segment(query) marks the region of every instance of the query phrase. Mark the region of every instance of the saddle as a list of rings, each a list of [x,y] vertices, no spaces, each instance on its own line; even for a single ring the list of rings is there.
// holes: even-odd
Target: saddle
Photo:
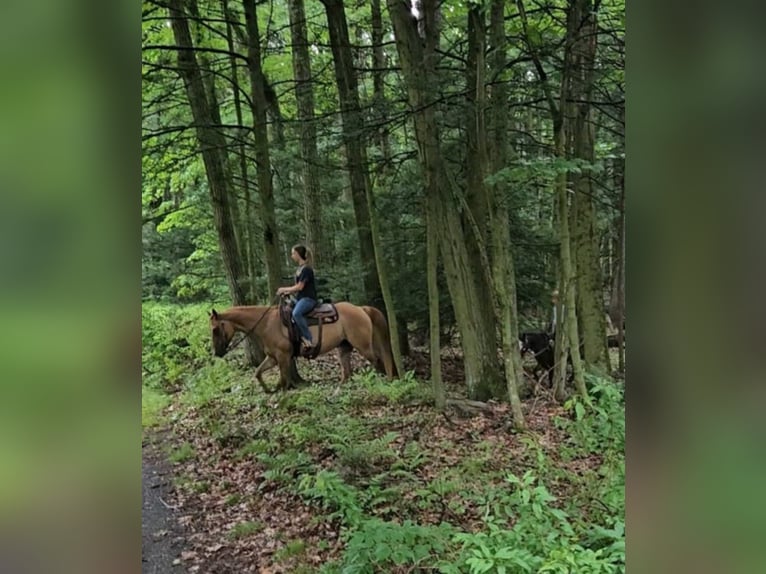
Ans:
[[[318,325],[319,336],[313,347],[305,352],[301,351],[302,343],[300,333],[292,318],[292,313],[294,306],[294,300],[285,300],[280,305],[280,317],[283,324],[287,327],[288,333],[293,349],[293,356],[301,356],[307,358],[314,358],[318,355],[321,348],[322,336],[322,325],[338,322],[339,317],[337,309],[333,303],[326,302],[318,303],[306,316],[308,326],[313,326]]]

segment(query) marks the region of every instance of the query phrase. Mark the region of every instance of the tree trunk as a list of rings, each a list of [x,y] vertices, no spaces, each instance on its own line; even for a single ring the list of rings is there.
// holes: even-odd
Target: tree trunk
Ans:
[[[254,0],[243,0],[243,5],[247,31],[248,53],[248,64],[250,73],[254,144],[257,170],[257,178],[261,203],[260,207],[263,230],[263,242],[269,289],[269,297],[273,297],[282,280],[282,259],[280,255],[280,246],[276,224],[267,123],[267,103],[264,89],[265,81],[261,68],[260,39]]]
[[[603,283],[599,252],[599,239],[597,233],[590,170],[577,174],[572,174],[574,193],[572,215],[573,226],[572,248],[577,270],[577,308],[580,331],[582,335],[585,363],[589,369],[603,375],[609,373],[609,364],[604,311]],[[595,133],[591,115],[591,105],[597,37],[597,19],[592,0],[572,0],[570,7],[570,17],[574,26],[574,34],[567,45],[571,52],[571,66],[570,70],[571,92],[569,96],[573,102],[574,119],[572,127],[573,157],[584,160],[590,164],[594,162]]]
[[[380,0],[372,0],[371,7],[373,56],[373,99],[376,121],[380,123],[376,130],[377,138],[381,153],[383,166],[380,171],[381,176],[388,173],[391,154],[387,127],[385,123],[387,118],[386,109],[386,100],[384,92],[384,85],[386,62],[383,46],[383,29]]]
[[[302,180],[304,188],[304,216],[307,242],[313,250],[315,267],[320,267],[323,261],[323,256],[327,249],[322,232],[322,206],[318,173],[319,162],[317,148],[317,138],[314,111],[314,99],[308,40],[305,18],[304,0],[289,0],[289,9],[292,49],[292,63],[296,86],[296,95],[302,157]]]
[[[503,186],[496,184],[486,190],[490,194],[493,279],[499,307],[497,316],[500,326],[507,391],[516,429],[524,429],[525,425],[518,389],[523,380],[522,362],[518,342],[518,322],[514,265],[510,245],[510,224]],[[507,125],[507,91],[504,84],[493,85],[490,113],[490,132],[493,145],[489,160],[494,173],[505,167],[508,158]],[[504,27],[504,0],[493,0],[491,6],[490,40],[493,52],[492,67],[494,80],[498,79],[506,64],[506,47]]]
[[[375,174],[376,189],[387,189],[391,170],[391,149],[387,124],[387,104],[384,91],[384,82],[386,71],[386,61],[383,49],[383,26],[381,12],[380,0],[372,0],[371,9],[373,56],[373,106],[375,122],[380,124],[376,126],[374,139],[380,149],[381,159]],[[396,320],[398,327],[399,352],[402,357],[410,354],[407,324],[407,317],[397,312]]]
[[[242,127],[237,135],[238,167],[242,183],[244,210],[244,215],[240,222],[241,235],[244,239],[239,243],[242,247],[241,252],[244,259],[249,282],[246,290],[249,302],[254,302],[260,299],[256,287],[256,274],[258,268],[254,245],[257,234],[254,224],[255,219],[254,206],[252,201],[245,142],[247,131]],[[228,0],[222,0],[222,8],[227,20],[226,29],[227,46],[230,53],[229,60],[231,71],[233,98],[237,125],[244,126],[239,79],[238,65],[234,56],[235,50],[232,29],[233,16],[229,12]]]
[[[228,188],[231,194],[229,204],[238,248],[246,273],[247,267],[247,257],[248,249],[246,244],[247,236],[234,186],[227,152],[222,152],[225,159],[224,169]],[[211,59],[207,53],[201,52],[197,56],[211,112],[213,123],[217,125],[222,125],[215,81],[217,75],[213,74]],[[187,0],[187,4],[192,24],[191,24],[194,35],[193,41],[198,47],[205,44],[204,28],[197,0]],[[243,277],[241,283],[249,296],[249,287]],[[230,57],[230,61],[234,62],[233,53]]]
[[[486,41],[484,13],[480,6],[472,4],[468,11],[468,54],[466,66],[466,132],[467,136],[466,165],[467,182],[466,201],[469,209],[462,211],[468,255],[476,291],[480,293],[490,293],[493,288],[488,250],[489,231],[489,194],[484,182],[488,167],[484,105],[485,63]],[[496,320],[493,297],[483,297],[473,303],[481,320],[477,326],[478,335],[484,339],[482,345],[489,349],[497,349]],[[490,370],[487,377],[482,379],[480,395],[487,397],[499,397],[503,393],[499,370]],[[496,352],[486,358],[487,362],[493,362]]]
[[[211,108],[202,75],[195,56],[189,26],[182,7],[183,0],[169,0],[169,14],[176,43],[180,49],[177,54],[179,71],[183,79],[194,122],[209,188],[216,229],[218,233],[219,244],[232,300],[236,304],[245,304],[245,294],[240,282],[243,276],[242,265],[237,246],[230,206],[231,192],[228,188],[225,173],[225,139],[215,126]]]
[[[554,183],[556,209],[554,211],[554,221],[559,231],[559,255],[558,284],[563,295],[556,309],[558,319],[556,328],[554,383],[554,394],[557,400],[563,400],[566,378],[567,356],[571,355],[576,388],[585,400],[589,401],[584,379],[584,372],[580,350],[576,307],[575,262],[571,252],[570,219],[567,184],[568,174],[566,170],[561,170]],[[534,43],[530,38],[526,14],[523,0],[516,0],[525,40],[542,85],[543,90],[551,115],[553,126],[555,155],[563,160],[569,157],[571,134],[572,100],[573,44],[577,37],[579,24],[573,17],[575,12],[570,8],[567,12],[567,27],[565,39],[564,58],[559,96],[557,105],[545,71],[542,65]]]
[[[480,397],[482,380],[495,380],[498,376],[495,360],[486,360],[496,356],[497,348],[487,348],[483,343],[481,319],[475,309],[475,302],[487,294],[476,291],[459,214],[460,205],[449,179],[439,146],[439,130],[436,122],[431,91],[436,80],[434,63],[438,32],[435,27],[436,15],[435,0],[423,1],[422,9],[425,32],[425,50],[418,33],[418,24],[411,14],[409,1],[387,0],[395,35],[400,62],[408,93],[409,103],[415,111],[413,115],[420,160],[425,180],[427,212],[434,224],[428,227],[437,233],[445,271],[463,347],[466,383],[471,397]]]
[[[575,386],[584,399],[589,400],[585,385],[583,364],[580,349],[580,342],[576,301],[576,262],[571,251],[570,218],[567,185],[568,173],[562,170],[557,179],[557,195],[560,251],[560,266],[563,307],[560,324],[556,328],[557,334],[561,331],[564,347],[568,347],[572,362]],[[571,131],[572,104],[574,61],[573,47],[577,37],[579,22],[575,19],[576,13],[571,4],[568,13],[566,39],[559,108],[560,116],[553,122],[558,124],[555,136],[555,146],[558,157],[567,158]],[[566,371],[566,359],[556,367]],[[571,0],[575,3],[581,0]]]
[[[427,237],[427,263],[426,267],[427,277],[429,309],[429,328],[430,338],[429,347],[431,379],[436,409],[443,412],[445,408],[445,391],[441,373],[439,297],[437,281],[438,253],[437,231],[431,228],[435,221],[430,217],[426,217]]]
[[[321,0],[326,9],[342,115],[344,137],[350,177],[353,203],[357,222],[367,296],[372,305],[383,309],[387,316],[393,355],[399,373],[403,373],[398,325],[381,246],[375,204],[369,177],[363,119],[360,107],[357,80],[353,65],[353,56],[351,51],[346,18],[342,0]]]
[[[620,158],[615,161],[615,170],[614,179],[619,192],[619,203],[618,230],[615,270],[616,300],[612,317],[617,326],[618,354],[618,368],[621,373],[625,372],[624,326],[625,322],[625,198],[624,175],[624,159]]]
[[[371,305],[384,308],[383,295],[376,268],[376,263],[368,203],[369,178],[367,168],[366,142],[363,133],[363,123],[359,103],[357,80],[353,65],[353,57],[349,40],[347,24],[342,0],[321,0],[325,7],[332,50],[342,118],[344,141],[351,188],[351,195],[355,216],[363,270],[363,279],[367,300]]]

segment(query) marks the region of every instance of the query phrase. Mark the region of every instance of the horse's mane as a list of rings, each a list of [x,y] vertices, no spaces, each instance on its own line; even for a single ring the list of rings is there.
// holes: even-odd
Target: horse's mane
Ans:
[[[240,322],[252,320],[255,317],[258,321],[264,315],[258,312],[264,313],[275,307],[272,306],[260,305],[243,305],[241,306],[233,306],[219,312],[218,315],[221,319]]]

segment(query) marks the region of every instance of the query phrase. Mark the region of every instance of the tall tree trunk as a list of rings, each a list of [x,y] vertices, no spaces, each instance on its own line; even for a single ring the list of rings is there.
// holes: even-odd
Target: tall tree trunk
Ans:
[[[429,308],[429,346],[431,379],[436,410],[444,411],[446,404],[445,392],[441,369],[439,299],[437,279],[438,259],[438,252],[437,229],[431,229],[435,222],[428,216],[426,220],[427,234],[427,263],[426,267]]]
[[[269,289],[269,297],[273,297],[281,283],[282,271],[282,259],[280,255],[280,246],[276,224],[267,123],[267,103],[264,89],[265,81],[261,68],[260,39],[254,0],[243,0],[243,5],[247,31],[248,55],[248,64],[250,72],[254,143],[259,191],[261,216],[263,228],[263,242]]]
[[[231,197],[229,203],[238,249],[246,270],[248,248],[246,244],[247,238],[244,223],[242,219],[239,202],[234,192],[235,188],[232,177],[231,168],[228,161],[228,153],[224,152],[226,158],[225,169],[225,176],[227,180],[227,186],[231,191]],[[207,53],[201,52],[197,56],[204,84],[214,123],[219,126],[222,124],[216,88],[216,75],[213,71],[211,59]],[[197,0],[187,0],[188,11],[192,19],[192,28],[197,46],[205,45],[205,35],[206,29],[203,25]],[[249,288],[243,278],[243,286],[249,295]],[[230,58],[232,62],[234,58],[231,54]]]
[[[560,250],[560,271],[562,291],[563,309],[561,315],[561,324],[556,327],[557,335],[560,330],[565,339],[564,348],[568,346],[573,368],[575,387],[584,399],[589,400],[584,379],[584,371],[580,348],[580,342],[577,309],[576,261],[573,256],[571,246],[569,202],[567,188],[568,172],[562,171],[557,180],[558,219]],[[571,129],[573,113],[573,90],[574,56],[573,47],[577,39],[579,23],[572,5],[581,0],[572,0],[567,15],[567,25],[564,60],[559,106],[560,114],[555,135],[555,146],[558,157],[567,158],[571,139]],[[566,361],[557,367],[565,371]]]
[[[225,153],[226,143],[222,133],[215,126],[214,116],[199,66],[195,54],[188,23],[183,8],[183,0],[169,0],[168,4],[172,30],[179,49],[177,58],[179,71],[183,79],[193,118],[207,178],[216,229],[218,233],[219,244],[232,300],[236,304],[245,304],[246,299],[244,290],[240,282],[243,277],[243,267],[237,246],[230,205],[231,191],[227,186]]]
[[[184,82],[190,106],[196,127],[196,134],[201,149],[222,259],[233,305],[243,305],[248,303],[247,294],[242,285],[245,281],[244,266],[237,245],[230,204],[232,200],[230,181],[226,178],[226,143],[223,135],[216,126],[221,123],[214,120],[218,114],[212,111],[213,103],[209,101],[203,78],[196,59],[188,23],[184,13],[182,0],[170,0],[168,5],[170,18],[176,44],[181,48],[178,53],[178,67]],[[261,362],[264,357],[263,350],[258,344],[248,344],[247,351],[251,362]]]
[[[556,309],[557,316],[555,349],[554,394],[558,400],[563,400],[566,378],[567,356],[571,355],[576,389],[587,402],[588,398],[584,380],[584,372],[580,350],[576,307],[575,262],[571,253],[570,216],[567,193],[568,172],[561,170],[554,183],[555,199],[554,221],[559,230],[559,265],[557,282],[563,295]],[[560,158],[569,158],[572,109],[572,46],[577,34],[577,24],[572,17],[572,9],[568,10],[567,27],[565,39],[564,60],[558,106],[534,43],[530,39],[527,19],[523,0],[516,0],[525,40],[540,80],[551,115],[553,126],[555,155]]]
[[[429,232],[437,231],[445,271],[463,347],[466,382],[470,396],[480,398],[481,380],[497,379],[496,361],[487,361],[488,357],[496,357],[497,348],[487,348],[480,333],[482,327],[474,303],[487,294],[476,291],[459,214],[460,205],[449,179],[439,146],[439,130],[435,119],[432,92],[435,80],[435,49],[438,39],[438,31],[435,26],[436,18],[436,0],[423,1],[422,9],[425,32],[425,48],[418,34],[418,23],[411,14],[409,1],[387,0],[403,74],[407,87],[409,102],[415,111],[413,115],[420,160],[425,180],[427,215],[434,223]]]
[[[383,27],[380,0],[372,0],[371,9],[373,56],[373,107],[376,126],[374,139],[380,149],[381,159],[375,174],[376,187],[380,189],[387,188],[391,170],[391,149],[387,124],[387,103],[384,90],[384,82],[386,71],[386,61],[383,49]],[[399,333],[398,337],[400,354],[404,356],[409,355],[410,351],[407,326],[407,317],[398,311],[396,319]]]
[[[357,80],[353,64],[353,55],[351,50],[345,13],[342,0],[321,0],[326,10],[330,40],[331,41],[343,127],[343,134],[351,188],[351,195],[356,221],[358,237],[363,267],[363,280],[367,299],[370,304],[383,308],[384,304],[383,295],[376,268],[372,231],[370,223],[370,211],[367,201],[369,181],[365,138],[363,132],[364,127],[359,102]]]
[[[250,302],[259,300],[256,284],[257,263],[254,245],[257,235],[257,231],[255,227],[255,218],[247,162],[245,139],[249,130],[245,130],[242,109],[238,67],[235,57],[235,48],[233,38],[232,26],[233,16],[230,12],[227,0],[222,0],[222,7],[226,20],[226,35],[231,73],[233,97],[237,125],[241,126],[237,135],[238,141],[237,148],[238,166],[242,184],[244,211],[240,224],[242,240],[240,243],[242,256],[245,262],[249,282],[247,286],[247,295]]]
[[[384,89],[386,61],[383,49],[383,26],[381,12],[380,0],[372,0],[371,9],[373,55],[373,99],[376,121],[380,123],[376,130],[378,144],[381,151],[383,166],[380,171],[381,177],[388,172],[391,153],[387,127],[385,123],[387,116],[386,110],[387,106]]]
[[[317,137],[314,110],[314,100],[307,30],[305,18],[304,0],[289,0],[289,11],[292,49],[292,62],[295,81],[302,156],[302,178],[304,189],[304,216],[307,242],[313,249],[315,267],[321,267],[326,247],[322,232],[322,206],[318,173]]]
[[[471,4],[468,13],[468,55],[466,65],[466,132],[467,136],[466,165],[467,182],[466,201],[469,209],[463,211],[463,218],[467,249],[476,291],[482,293],[490,293],[493,288],[487,248],[489,237],[489,194],[484,182],[488,167],[484,105],[485,64],[486,40],[484,12],[481,6]],[[474,302],[481,321],[478,326],[479,336],[484,337],[483,347],[497,349],[495,313],[493,306],[494,297],[484,297]],[[489,396],[500,397],[503,384],[496,369],[489,377],[482,380],[480,393]],[[485,359],[491,363],[496,355],[492,354]]]
[[[615,162],[614,180],[619,192],[619,212],[617,230],[615,273],[615,293],[614,310],[612,314],[613,321],[617,326],[618,354],[618,368],[621,373],[625,372],[624,326],[625,322],[625,197],[624,174],[624,158],[617,158]]]
[[[358,230],[368,298],[374,306],[382,307],[387,316],[394,359],[399,373],[403,373],[397,319],[381,247],[374,197],[369,179],[363,120],[360,107],[357,80],[353,65],[353,56],[351,51],[346,18],[342,0],[321,0],[325,5],[332,48],[342,116],[344,137],[350,175],[352,195]]]
[[[486,190],[490,195],[493,278],[499,306],[498,310],[507,390],[516,429],[523,429],[525,425],[518,389],[523,380],[522,362],[518,342],[519,337],[514,264],[510,246],[510,224],[503,186],[496,184]],[[494,174],[504,168],[508,159],[507,124],[507,90],[504,83],[493,85],[490,112],[490,131],[492,142],[492,152],[489,156],[491,169]],[[494,82],[498,80],[506,64],[506,46],[504,26],[504,0],[492,0],[491,9],[490,39],[493,56],[491,64]]]
[[[587,171],[579,174],[572,174],[574,193],[572,214],[573,228],[572,247],[577,269],[577,308],[580,331],[582,335],[585,363],[590,370],[604,374],[609,373],[609,365],[604,308],[603,286],[595,212],[593,201],[592,174]],[[591,116],[591,104],[596,50],[598,33],[597,19],[592,0],[572,0],[570,10],[575,32],[570,44],[571,58],[571,95],[574,118],[572,127],[573,157],[584,160],[591,164],[594,162],[595,129]]]

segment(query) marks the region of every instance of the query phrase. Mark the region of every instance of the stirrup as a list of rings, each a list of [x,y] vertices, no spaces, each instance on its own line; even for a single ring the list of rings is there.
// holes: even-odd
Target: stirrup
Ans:
[[[315,346],[310,346],[302,345],[300,351],[300,355],[305,358],[312,358],[316,348]]]

